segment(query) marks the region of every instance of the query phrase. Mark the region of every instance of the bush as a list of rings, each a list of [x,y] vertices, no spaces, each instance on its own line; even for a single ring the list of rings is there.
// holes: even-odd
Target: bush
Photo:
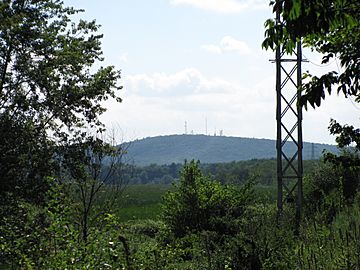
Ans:
[[[211,180],[207,177],[203,176],[199,168],[199,162],[192,161],[189,163],[185,163],[179,183],[175,185],[175,191],[170,191],[164,196],[162,217],[165,223],[177,237],[181,237],[190,232],[211,231],[215,231],[221,234],[233,234],[237,233],[238,225],[247,205],[252,199],[253,190],[251,184],[244,185],[240,190],[228,185],[222,185],[221,183]]]
[[[306,208],[305,210],[308,217],[312,217],[316,213],[321,213],[322,216],[325,222],[329,223],[333,220],[337,212],[347,205],[351,205],[360,187],[360,172],[359,167],[352,167],[354,166],[347,167],[340,164],[335,164],[331,162],[324,162],[308,176],[304,180],[304,196]]]

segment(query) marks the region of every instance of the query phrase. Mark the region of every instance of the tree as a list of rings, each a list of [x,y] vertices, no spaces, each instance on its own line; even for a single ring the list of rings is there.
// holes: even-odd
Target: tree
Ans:
[[[281,46],[281,50],[291,53],[295,47],[296,42],[301,40],[304,46],[309,47],[323,55],[322,62],[324,64],[328,63],[335,58],[339,58],[342,71],[333,70],[319,77],[308,73],[303,76],[309,80],[302,86],[304,91],[300,103],[306,107],[308,103],[314,108],[321,105],[321,100],[325,98],[325,92],[331,94],[335,88],[338,93],[343,93],[345,97],[354,96],[356,101],[360,103],[360,2],[357,0],[327,0],[323,1],[301,0],[276,0],[271,2],[274,13],[278,12],[282,18],[280,22],[270,19],[266,21],[265,39],[262,45],[263,47],[274,49]],[[340,147],[354,145],[357,152],[360,150],[360,130],[348,125],[342,126],[334,120],[332,120],[329,129],[331,134],[338,135],[337,140]],[[359,166],[359,158],[358,156],[353,159],[352,164]],[[334,156],[329,156],[330,159],[334,160]]]
[[[101,229],[101,222],[107,214],[111,212],[117,199],[121,194],[127,184],[127,180],[123,178],[124,162],[124,156],[126,149],[116,145],[114,137],[109,143],[105,139],[95,138],[89,138],[85,141],[73,142],[62,150],[64,176],[61,177],[69,187],[72,193],[70,200],[73,202],[76,222],[79,232],[80,238],[83,242],[87,243],[90,234],[95,231],[94,229]]]
[[[170,191],[164,196],[163,211],[163,219],[176,237],[183,237],[188,233],[206,231],[211,231],[219,233],[219,235],[232,235],[238,232],[239,219],[242,217],[248,204],[252,199],[252,183],[246,184],[238,190],[231,186],[223,185],[204,176],[199,168],[199,162],[192,161],[185,164],[181,173],[181,177],[175,191]]]
[[[0,128],[2,139],[0,143],[0,164],[2,192],[11,192],[30,193],[29,199],[34,199],[34,188],[40,202],[42,192],[37,192],[47,187],[43,180],[46,175],[51,175],[59,168],[55,158],[59,145],[67,143],[70,138],[88,136],[85,129],[92,129],[99,133],[105,130],[98,117],[106,110],[101,103],[109,98],[114,98],[120,102],[117,92],[121,87],[117,83],[121,73],[112,67],[102,67],[92,73],[94,63],[102,61],[101,41],[102,35],[98,34],[99,26],[93,21],[89,22],[81,20],[77,23],[71,22],[70,17],[82,10],[64,7],[61,0],[5,0],[0,2]]]
[[[65,7],[61,0],[2,0],[0,4],[0,184],[0,215],[8,218],[0,219],[0,235],[5,236],[2,240],[0,254],[0,263],[4,261],[17,262],[21,257],[29,259],[30,251],[22,257],[15,245],[38,247],[31,241],[40,239],[35,235],[30,239],[25,236],[31,234],[31,228],[39,228],[39,235],[46,233],[47,222],[43,222],[47,208],[40,208],[46,205],[46,194],[51,185],[58,181],[66,146],[70,152],[73,143],[79,142],[85,143],[91,141],[94,133],[98,136],[106,129],[98,118],[105,110],[102,102],[111,98],[121,101],[116,92],[122,88],[117,84],[121,73],[111,66],[95,69],[93,65],[102,61],[101,41],[102,35],[98,34],[99,26],[94,21],[88,22],[80,19],[77,23],[71,21],[71,16],[82,11]],[[2,250],[8,251],[5,257]],[[55,182],[47,180],[55,178]],[[31,218],[39,215],[39,219]],[[100,146],[106,148],[106,143]]]
[[[355,96],[360,102],[360,84],[360,53],[358,49],[360,45],[360,2],[356,0],[330,0],[322,1],[300,0],[278,0],[271,1],[274,13],[279,12],[282,19],[278,24],[273,18],[266,21],[265,39],[263,43],[263,47],[273,49],[280,46],[290,54],[295,47],[296,41],[302,39],[303,45],[323,54],[323,58],[322,63],[328,63],[332,58],[339,57],[341,66],[345,69],[339,74],[335,71],[329,72],[319,77],[308,74],[310,81],[304,85],[305,94],[302,100],[303,104],[310,103],[311,106],[320,106],[321,100],[325,98],[325,91],[331,92],[335,88],[346,96],[350,95]]]

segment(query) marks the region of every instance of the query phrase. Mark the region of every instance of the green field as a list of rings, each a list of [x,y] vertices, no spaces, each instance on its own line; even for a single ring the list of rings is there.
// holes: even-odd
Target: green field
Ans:
[[[163,195],[168,191],[174,188],[172,185],[152,184],[145,185],[129,185],[123,192],[116,208],[116,212],[122,222],[125,222],[133,220],[145,220],[147,219],[158,220],[161,213],[161,204]],[[257,185],[255,188],[255,196],[267,202],[274,202],[276,199],[276,186],[271,186]]]
[[[174,186],[171,185],[149,184],[151,185],[129,185],[125,190],[121,196],[117,211],[121,221],[137,220],[146,219],[151,219],[155,220],[158,219],[161,211],[160,205],[162,200],[162,196],[169,190]]]

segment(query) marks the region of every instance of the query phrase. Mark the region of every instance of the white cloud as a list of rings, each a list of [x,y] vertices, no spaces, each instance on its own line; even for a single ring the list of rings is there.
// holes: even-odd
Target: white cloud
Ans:
[[[251,9],[265,8],[268,7],[266,1],[262,0],[172,0],[169,2],[173,5],[189,5],[201,9],[213,11],[221,13],[239,13]]]
[[[234,51],[238,52],[242,54],[246,54],[250,53],[250,49],[246,43],[242,41],[236,39],[230,36],[225,36],[221,41],[221,47],[222,47],[224,51]]]
[[[172,73],[159,73],[124,76],[125,84],[123,99],[123,103],[119,104],[109,101],[106,106],[109,110],[102,118],[109,127],[115,122],[125,131],[127,138],[131,139],[162,134],[184,133],[184,121],[188,122],[188,130],[194,130],[195,134],[204,133],[205,116],[208,120],[208,130],[213,134],[214,128],[218,130],[222,129],[226,135],[266,138],[274,138],[276,133],[275,108],[275,82],[273,76],[264,76],[257,82],[246,87],[240,82],[229,81],[222,78],[213,78],[194,68],[188,68]],[[327,98],[323,105],[315,111],[311,109],[304,113],[303,129],[304,133],[304,140],[309,141],[330,142],[335,139],[329,135],[327,128],[330,118],[334,118],[343,123],[358,124],[359,120],[356,110],[347,99],[340,98],[335,95]]]
[[[211,45],[205,45],[201,46],[201,48],[209,52],[217,54],[221,54],[222,53],[222,49],[218,46],[210,44]]]
[[[137,74],[129,76],[124,76],[125,85],[124,89],[123,100],[121,104],[107,103],[108,112],[102,118],[107,123],[116,123],[130,134],[130,140],[135,137],[152,136],[163,134],[184,133],[184,121],[188,121],[188,130],[194,130],[194,134],[204,133],[204,118],[208,117],[208,133],[213,133],[215,128],[224,130],[226,135],[250,136],[262,136],[268,137],[272,135],[273,126],[275,122],[270,120],[274,119],[273,100],[268,98],[263,91],[267,91],[264,86],[255,84],[250,87],[244,87],[241,83],[208,76],[195,68],[188,68],[172,73]],[[261,133],[256,133],[255,130],[261,130]],[[266,122],[259,125],[253,123]]]
[[[205,93],[228,92],[238,88],[239,87],[235,84],[219,78],[207,78],[198,70],[194,68],[186,68],[188,69],[181,70],[172,74],[160,73],[131,75],[125,78],[125,88],[131,93],[150,97],[161,96],[180,96],[191,95],[195,93]]]
[[[219,45],[207,44],[209,45],[203,45],[201,48],[211,53],[222,54],[220,53],[227,52],[236,52],[240,54],[246,55],[251,53],[251,49],[249,47],[244,41],[238,40],[233,37],[229,36],[224,36],[221,40]]]

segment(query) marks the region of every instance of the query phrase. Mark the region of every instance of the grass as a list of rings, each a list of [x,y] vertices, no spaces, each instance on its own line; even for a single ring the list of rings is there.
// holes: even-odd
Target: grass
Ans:
[[[122,221],[136,220],[140,220],[149,219],[158,220],[161,212],[161,206],[162,198],[165,193],[173,187],[170,185],[150,184],[148,185],[131,185],[127,187],[122,195],[122,197],[118,206],[118,212],[119,216]]]
[[[169,190],[173,189],[173,185],[153,184],[146,185],[129,185],[125,190],[117,207],[118,210],[117,213],[119,216],[121,221],[125,222],[133,220],[148,220],[146,219],[158,220],[161,213],[161,204],[163,195]],[[256,197],[261,198],[267,202],[272,202],[276,201],[276,186],[265,186],[257,185],[254,187],[255,191]]]

